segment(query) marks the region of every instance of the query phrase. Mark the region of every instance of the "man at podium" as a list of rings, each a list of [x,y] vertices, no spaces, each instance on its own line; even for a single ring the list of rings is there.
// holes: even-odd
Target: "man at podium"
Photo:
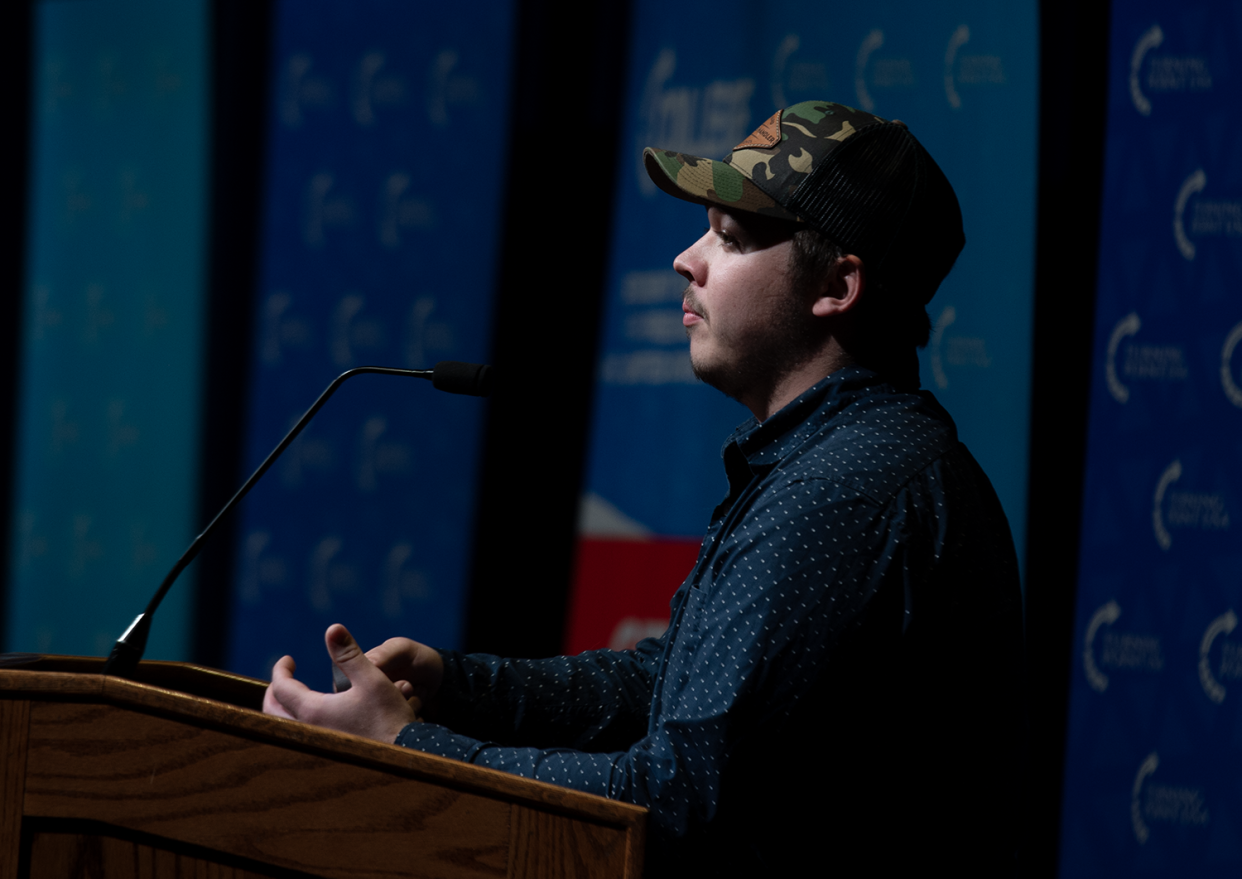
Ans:
[[[397,637],[364,654],[342,626],[329,627],[326,647],[352,687],[337,694],[315,693],[296,680],[292,657],[277,662],[264,707],[270,712],[634,803],[649,808],[647,874],[799,875],[816,863],[847,872],[952,865],[955,874],[997,876],[1012,872],[1020,760],[1021,616],[1016,560],[1007,521],[988,480],[960,441],[950,417],[919,384],[916,350],[929,339],[928,303],[965,244],[960,209],[949,181],[905,125],[834,103],[812,101],[778,111],[720,162],[653,148],[643,153],[647,172],[665,193],[706,207],[709,228],[673,262],[687,282],[682,311],[697,376],[747,406],[754,415],[731,435],[722,452],[730,492],[714,512],[695,568],[674,596],[668,631],[630,651],[596,651],[542,660],[514,660],[437,650]]]

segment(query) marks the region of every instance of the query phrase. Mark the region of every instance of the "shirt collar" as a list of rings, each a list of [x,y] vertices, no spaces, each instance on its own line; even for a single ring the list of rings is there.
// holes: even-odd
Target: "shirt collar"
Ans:
[[[812,431],[846,405],[882,383],[883,379],[864,367],[850,366],[834,372],[811,387],[761,424],[752,416],[732,433],[722,448],[721,455],[725,457],[730,446],[735,444],[755,474],[770,469],[803,441],[807,432]]]

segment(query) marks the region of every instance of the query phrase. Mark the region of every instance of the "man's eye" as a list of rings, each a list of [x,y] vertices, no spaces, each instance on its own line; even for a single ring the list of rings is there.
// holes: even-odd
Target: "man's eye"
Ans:
[[[721,230],[716,233],[721,243],[727,247],[737,247],[737,240],[725,231]]]

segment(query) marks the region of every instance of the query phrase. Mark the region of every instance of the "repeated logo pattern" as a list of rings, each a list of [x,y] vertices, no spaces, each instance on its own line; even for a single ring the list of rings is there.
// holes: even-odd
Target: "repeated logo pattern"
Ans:
[[[1242,173],[1242,91],[1231,61],[1241,52],[1238,6],[1222,2],[1114,4],[1103,213],[1077,619],[1083,649],[1071,690],[1061,848],[1062,877],[1226,875],[1242,870],[1242,762],[1236,744],[1241,725],[1242,648],[1235,637],[1242,594],[1242,569],[1234,513],[1242,499],[1242,461],[1236,453],[1242,418],[1235,350],[1242,338],[1242,208],[1230,188]]]
[[[381,0],[352,5],[293,1],[277,3],[262,258],[247,456],[253,468],[337,373],[365,364],[426,368],[443,359],[486,361],[504,162],[478,162],[478,152],[466,148],[417,151],[424,144],[491,144],[503,141],[507,120],[511,3],[495,0],[479,8],[424,8]],[[477,453],[483,410],[481,401],[437,393],[425,384],[363,375],[343,387],[249,498],[238,534],[231,668],[261,677],[283,652],[323,665],[322,632],[331,621],[346,622],[362,643],[376,643],[399,632],[450,648],[459,642],[469,551]]]
[[[27,234],[17,453],[6,650],[105,655],[195,534],[204,300],[208,100],[208,4],[195,0],[171,5],[151,0],[112,0],[88,3],[34,5],[32,141]],[[152,658],[187,659],[192,570],[161,609],[146,655]]]

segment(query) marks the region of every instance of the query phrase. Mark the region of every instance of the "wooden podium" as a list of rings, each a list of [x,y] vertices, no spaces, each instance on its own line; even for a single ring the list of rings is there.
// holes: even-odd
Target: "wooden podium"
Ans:
[[[0,879],[70,877],[361,877],[641,877],[646,810],[455,761],[261,714],[263,682],[180,663],[143,662],[134,681],[101,676],[102,659],[11,655],[0,658],[0,709]]]

